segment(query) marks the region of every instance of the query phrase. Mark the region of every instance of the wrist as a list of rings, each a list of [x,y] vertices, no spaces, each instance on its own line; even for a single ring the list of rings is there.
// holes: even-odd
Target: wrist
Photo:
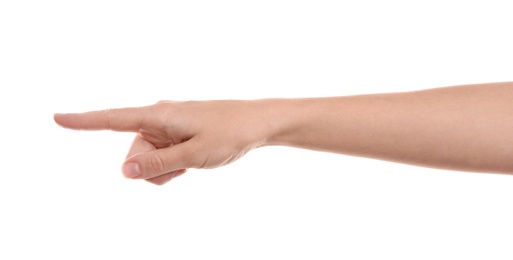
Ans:
[[[302,121],[307,115],[305,100],[301,99],[265,99],[256,101],[258,108],[261,125],[262,125],[261,146],[271,146],[275,145],[290,146],[294,146],[294,139],[302,125]]]

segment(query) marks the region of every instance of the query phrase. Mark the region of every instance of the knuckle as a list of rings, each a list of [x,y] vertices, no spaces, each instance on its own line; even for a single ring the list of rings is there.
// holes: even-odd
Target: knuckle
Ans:
[[[173,103],[171,103],[164,101],[159,101],[159,102],[153,105],[152,110],[156,113],[154,114],[161,115],[165,114],[174,106],[169,106]]]

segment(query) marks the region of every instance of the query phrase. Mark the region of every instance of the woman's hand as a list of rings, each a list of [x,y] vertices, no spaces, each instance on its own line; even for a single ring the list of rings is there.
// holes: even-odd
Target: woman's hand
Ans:
[[[150,106],[133,108],[112,109],[75,114],[57,114],[53,117],[57,123],[63,127],[78,130],[100,130],[129,131],[137,133],[122,168],[124,175],[129,178],[138,179],[144,179],[152,183],[161,185],[182,174],[189,168],[213,168],[228,164],[236,160],[252,149],[261,146],[265,143],[269,129],[270,115],[264,111],[271,111],[262,106],[262,101],[222,100],[224,101],[194,101],[182,102],[162,101]]]

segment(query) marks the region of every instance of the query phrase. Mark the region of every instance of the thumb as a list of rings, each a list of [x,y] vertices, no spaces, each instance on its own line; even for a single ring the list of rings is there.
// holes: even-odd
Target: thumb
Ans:
[[[194,148],[195,146],[191,139],[189,141],[182,143],[173,146],[140,153],[134,155],[128,158],[124,163],[122,167],[123,174],[128,178],[139,179],[149,179],[171,172],[178,171],[176,170],[191,168],[196,166],[194,163],[197,149]]]

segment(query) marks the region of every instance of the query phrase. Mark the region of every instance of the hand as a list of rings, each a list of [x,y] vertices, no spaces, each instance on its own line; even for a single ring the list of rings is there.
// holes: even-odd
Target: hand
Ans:
[[[259,110],[260,101],[243,101],[228,100],[224,101],[194,101],[182,102],[162,101],[150,106],[133,108],[112,109],[75,114],[55,114],[54,118],[57,123],[63,127],[78,130],[101,130],[128,131],[137,133],[122,168],[123,173],[127,178],[144,179],[152,183],[161,185],[182,174],[189,168],[213,168],[228,164],[238,159],[252,149],[261,146],[265,143],[268,116]]]

